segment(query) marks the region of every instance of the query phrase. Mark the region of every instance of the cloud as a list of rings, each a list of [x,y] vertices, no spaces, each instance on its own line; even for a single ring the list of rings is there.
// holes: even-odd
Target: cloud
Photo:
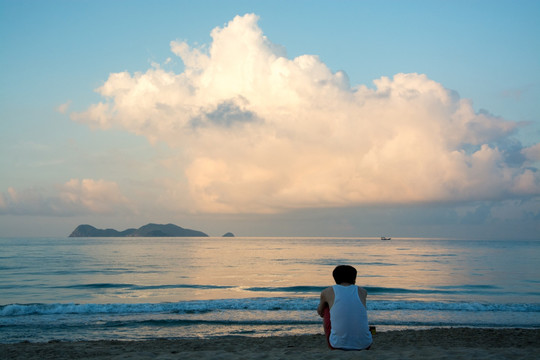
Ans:
[[[11,187],[5,192],[0,194],[0,214],[29,215],[41,215],[64,216],[87,214],[106,214],[113,213],[119,210],[128,210],[129,205],[128,201],[121,193],[119,187],[116,183],[103,180],[83,179],[72,179],[64,184],[55,187],[55,189],[25,189],[21,191],[15,189]]]
[[[84,112],[71,114],[72,119],[99,128],[121,128],[147,137],[150,142],[165,142],[185,160],[177,164],[184,169],[184,178],[169,182],[163,193],[188,193],[190,198],[185,207],[202,212],[231,213],[272,213],[291,209],[351,206],[383,203],[388,204],[450,202],[506,199],[540,193],[540,178],[534,166],[538,144],[524,150],[516,141],[507,147],[518,124],[483,112],[475,112],[472,102],[422,74],[399,74],[374,80],[374,88],[361,85],[352,87],[345,72],[333,72],[315,55],[303,55],[289,60],[283,48],[271,43],[257,25],[258,18],[254,13],[236,17],[225,26],[211,31],[212,44],[194,49],[185,42],[171,41],[171,51],[184,62],[184,70],[181,74],[166,70],[155,64],[144,73],[113,73],[97,91],[104,99]]]
[[[56,109],[56,111],[62,114],[68,113],[67,112],[71,104],[71,100],[63,104],[59,105]]]
[[[511,99],[515,101],[520,101],[524,95],[529,93],[534,90],[535,86],[535,84],[531,83],[518,88],[507,89],[500,94],[502,98],[506,98]]]
[[[522,154],[529,160],[533,162],[540,162],[540,143],[539,143],[532,146],[522,149]]]

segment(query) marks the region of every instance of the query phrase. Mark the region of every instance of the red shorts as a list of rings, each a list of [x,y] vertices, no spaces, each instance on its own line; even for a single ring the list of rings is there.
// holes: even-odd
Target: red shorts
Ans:
[[[323,311],[323,325],[326,339],[328,347],[333,350],[336,349],[331,346],[329,339],[331,331],[330,311],[329,307],[325,307]]]

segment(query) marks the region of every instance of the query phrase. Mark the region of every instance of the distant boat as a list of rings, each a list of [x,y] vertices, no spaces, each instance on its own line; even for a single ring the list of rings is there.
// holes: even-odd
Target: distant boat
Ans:
[[[382,236],[381,239],[382,240],[391,240],[391,237],[386,237]]]

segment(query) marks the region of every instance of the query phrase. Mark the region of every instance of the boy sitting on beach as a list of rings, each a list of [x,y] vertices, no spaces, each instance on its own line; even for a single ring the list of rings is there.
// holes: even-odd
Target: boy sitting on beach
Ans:
[[[320,301],[317,311],[319,315],[323,318],[324,329],[329,349],[360,350],[365,350],[369,349],[372,343],[372,335],[369,329],[366,306],[367,291],[364,289],[355,285],[357,272],[354,267],[347,265],[339,265],[333,270],[333,275],[336,285],[326,288],[321,292]]]

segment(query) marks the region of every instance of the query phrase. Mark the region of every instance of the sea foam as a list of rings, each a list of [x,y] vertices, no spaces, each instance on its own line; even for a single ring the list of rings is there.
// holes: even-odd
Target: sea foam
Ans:
[[[93,304],[58,303],[52,304],[12,304],[0,306],[0,317],[34,315],[69,314],[125,314],[148,313],[201,313],[230,310],[271,311],[283,310],[287,311],[315,311],[319,299],[298,297],[288,298],[277,298],[228,299],[220,300],[186,301],[171,303],[151,303],[131,304],[127,303]],[[468,302],[434,302],[412,301],[391,301],[375,300],[368,302],[368,311],[387,311],[404,310],[427,311],[494,312],[525,312],[536,313],[540,312],[540,304],[525,304],[513,303],[507,304]]]

